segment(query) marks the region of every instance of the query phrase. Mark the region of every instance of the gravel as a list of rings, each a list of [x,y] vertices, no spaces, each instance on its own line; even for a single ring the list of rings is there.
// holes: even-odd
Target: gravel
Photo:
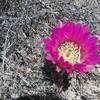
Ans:
[[[74,73],[73,77],[69,78],[67,74],[65,72],[57,73],[55,71],[55,65],[53,65],[49,62],[45,60],[45,57],[43,49],[43,43],[41,42],[41,38],[49,35],[52,27],[54,25],[58,22],[58,20],[66,21],[69,19],[77,22],[78,21],[82,21],[88,23],[90,27],[90,31],[95,35],[95,34],[99,35],[100,33],[100,0],[0,0],[0,98],[3,100],[9,100],[16,99],[21,97],[22,100],[31,100],[27,97],[29,97],[34,100],[34,99],[39,100],[39,96],[41,100],[47,100],[48,98],[51,100],[58,98],[60,98],[56,100],[100,100],[100,66],[98,63],[95,68],[91,73],[83,74]],[[46,68],[50,66],[50,69]]]

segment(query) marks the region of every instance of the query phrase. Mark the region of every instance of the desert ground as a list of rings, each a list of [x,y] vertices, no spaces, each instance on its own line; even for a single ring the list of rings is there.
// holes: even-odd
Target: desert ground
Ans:
[[[100,100],[100,63],[96,64],[94,69],[89,73],[83,74],[74,73],[73,77],[69,77],[63,70],[60,74],[55,71],[55,65],[54,65],[46,60],[45,57],[43,46],[43,42],[41,42],[41,38],[48,36],[49,36],[52,26],[53,26],[58,23],[59,20],[66,22],[67,20],[71,20],[77,22],[83,22],[88,24],[90,28],[90,32],[94,35],[100,35],[100,0],[0,0],[0,96],[1,100]]]

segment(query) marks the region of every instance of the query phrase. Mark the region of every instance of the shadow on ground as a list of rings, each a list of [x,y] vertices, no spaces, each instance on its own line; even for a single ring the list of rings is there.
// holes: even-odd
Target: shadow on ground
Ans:
[[[29,96],[21,97],[15,100],[64,100],[57,97],[52,95],[43,96],[35,95],[31,95],[33,96]]]
[[[70,85],[69,81],[71,80],[68,76],[68,75],[65,70],[63,70],[58,73],[56,70],[56,65],[55,65],[50,62],[46,60],[44,62],[44,67],[42,69],[44,77],[44,80],[49,81],[50,81],[51,85],[54,83],[59,87],[63,87],[62,88],[64,91],[67,90]]]

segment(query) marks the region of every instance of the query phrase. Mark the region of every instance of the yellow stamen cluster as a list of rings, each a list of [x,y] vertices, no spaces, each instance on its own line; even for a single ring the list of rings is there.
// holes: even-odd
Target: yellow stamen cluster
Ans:
[[[80,47],[76,44],[72,42],[67,42],[69,41],[62,43],[58,48],[59,55],[62,56],[63,56],[63,57],[65,61],[69,61],[70,63],[75,64],[75,63],[80,62]]]

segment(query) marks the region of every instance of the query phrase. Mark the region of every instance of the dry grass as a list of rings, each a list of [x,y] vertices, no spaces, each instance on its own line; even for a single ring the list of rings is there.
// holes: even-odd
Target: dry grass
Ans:
[[[70,82],[71,84],[67,90],[63,91],[62,86],[58,87],[55,83],[51,84],[50,81],[43,80],[45,76],[43,74],[42,68],[44,64],[43,43],[41,43],[40,38],[49,35],[50,30],[53,24],[54,25],[59,20],[65,21],[69,19],[76,21],[83,21],[89,24],[90,26],[90,31],[94,33],[95,34],[99,34],[100,32],[100,6],[99,8],[100,3],[99,0],[0,0],[0,97],[4,100],[11,100],[11,98],[17,98],[20,96],[37,94],[40,95],[44,95],[48,92],[56,93],[56,95],[64,99],[64,98],[70,100],[81,100],[81,98],[86,98],[89,100],[99,100],[98,97],[100,93],[99,77],[100,77],[99,73],[99,64],[97,64],[97,66],[91,74],[85,75],[87,74],[81,75],[75,75],[75,79],[74,77]],[[72,97],[69,95],[73,95]]]

